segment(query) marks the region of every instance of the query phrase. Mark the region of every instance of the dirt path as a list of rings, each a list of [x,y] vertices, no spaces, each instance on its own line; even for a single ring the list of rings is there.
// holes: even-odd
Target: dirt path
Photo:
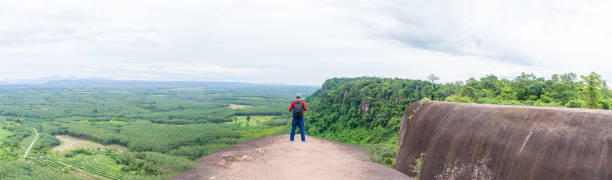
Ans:
[[[24,155],[24,158],[26,158],[29,153],[29,152],[34,144],[37,140],[39,135],[39,133],[38,133],[36,128],[34,128],[35,134],[36,134],[35,137],[29,146]]]
[[[178,180],[189,179],[262,179],[268,180],[283,179],[297,180],[302,179],[334,180],[343,179],[366,179],[370,180],[381,179],[387,180],[398,179],[411,179],[411,178],[393,169],[368,161],[368,152],[365,148],[307,136],[307,143],[298,142],[290,143],[287,135],[265,137],[240,143],[199,159],[197,168],[189,172],[174,178]]]

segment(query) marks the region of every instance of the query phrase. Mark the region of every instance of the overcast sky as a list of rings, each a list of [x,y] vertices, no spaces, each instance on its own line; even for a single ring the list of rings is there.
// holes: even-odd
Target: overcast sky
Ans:
[[[232,0],[142,0],[2,0],[0,4],[0,80],[27,79],[46,77],[77,78],[104,78],[126,80],[179,80],[230,81],[319,85],[326,79],[333,77],[373,76],[424,79],[430,73],[438,74],[444,83],[492,74],[502,77],[513,77],[524,71],[548,77],[554,73],[576,72],[581,75],[593,71],[612,81],[612,0],[504,0],[425,0],[352,0],[340,1],[318,0]]]

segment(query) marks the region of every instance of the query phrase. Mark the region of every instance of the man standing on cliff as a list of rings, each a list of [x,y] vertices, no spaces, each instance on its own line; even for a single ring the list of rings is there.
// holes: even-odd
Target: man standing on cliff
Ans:
[[[299,125],[301,136],[302,143],[303,142],[305,142],[304,118],[304,112],[307,111],[307,107],[305,102],[300,100],[302,95],[299,93],[297,94],[296,95],[296,100],[292,102],[289,108],[289,111],[291,111],[293,115],[292,122],[292,126],[290,136],[290,142],[293,142],[294,140],[296,125]]]

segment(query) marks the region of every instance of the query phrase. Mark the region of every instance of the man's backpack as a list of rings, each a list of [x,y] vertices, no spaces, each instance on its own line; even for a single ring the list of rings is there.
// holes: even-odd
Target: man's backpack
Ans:
[[[304,113],[302,102],[302,101],[299,102],[297,101],[296,100],[293,108],[293,117],[298,118],[299,118],[303,117]]]

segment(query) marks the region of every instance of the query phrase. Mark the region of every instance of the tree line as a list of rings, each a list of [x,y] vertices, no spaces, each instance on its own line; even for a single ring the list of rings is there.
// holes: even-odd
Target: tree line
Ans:
[[[449,83],[435,83],[439,78],[434,75],[427,76],[427,80],[415,80],[396,78],[361,77],[357,78],[335,78],[327,80],[320,89],[305,100],[309,103],[309,111],[305,114],[307,133],[313,135],[353,144],[367,145],[372,148],[372,160],[389,166],[393,166],[397,144],[398,134],[402,116],[405,108],[415,101],[425,98],[441,101],[471,103],[541,106],[604,109],[611,109],[612,103],[612,93],[600,75],[593,73],[581,76],[571,73],[553,75],[548,79],[527,73],[523,73],[513,79],[499,78],[494,75],[489,75],[479,78],[469,78],[468,80]]]
[[[456,102],[469,102],[488,104],[530,105],[541,106],[580,108],[600,109],[604,109],[608,110],[612,108],[612,94],[606,82],[595,72],[585,75],[578,76],[574,73],[558,74],[553,74],[549,80],[542,77],[538,77],[533,74],[522,73],[522,74],[513,79],[499,78],[493,75],[489,75],[478,79],[472,78],[468,79],[465,83],[461,82],[442,84],[438,86],[438,91],[444,91],[450,88],[455,88],[455,93],[441,100]]]

